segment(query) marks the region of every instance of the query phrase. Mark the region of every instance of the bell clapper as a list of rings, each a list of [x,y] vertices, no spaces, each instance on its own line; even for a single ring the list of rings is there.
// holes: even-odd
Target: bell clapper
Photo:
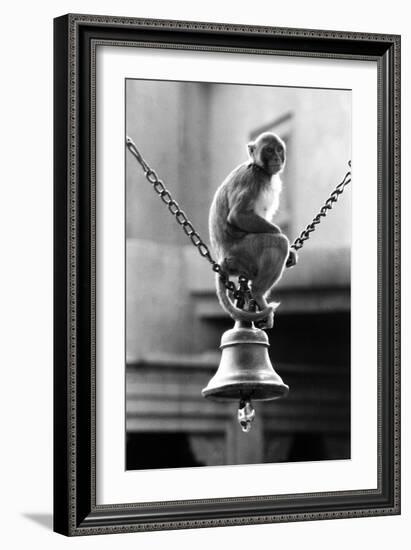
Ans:
[[[245,400],[241,399],[239,404],[238,415],[237,415],[239,423],[243,432],[247,433],[251,430],[251,426],[253,421],[255,417],[255,410],[252,406],[250,400]]]

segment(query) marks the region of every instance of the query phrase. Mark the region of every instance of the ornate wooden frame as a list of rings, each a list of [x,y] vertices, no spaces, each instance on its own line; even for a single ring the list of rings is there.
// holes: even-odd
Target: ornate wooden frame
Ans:
[[[54,89],[55,131],[54,166],[55,196],[55,293],[54,442],[54,530],[65,535],[77,535],[232,525],[395,514],[400,513],[400,79],[400,36],[390,35],[249,26],[82,15],[66,15],[55,19],[55,80]],[[275,54],[294,56],[341,58],[376,61],[378,65],[378,243],[379,247],[378,388],[378,488],[374,490],[151,503],[96,506],[95,437],[95,142],[94,136],[95,54],[98,43],[139,47],[176,48],[193,50]]]

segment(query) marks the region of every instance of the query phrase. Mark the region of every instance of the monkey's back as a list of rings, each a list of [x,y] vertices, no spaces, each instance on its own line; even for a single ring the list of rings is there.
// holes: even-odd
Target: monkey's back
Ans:
[[[240,182],[249,165],[245,163],[234,169],[226,178],[217,190],[215,194],[210,208],[209,217],[209,230],[211,246],[219,262],[223,259],[233,243],[244,237],[246,233],[230,225],[227,220],[230,212],[230,198],[235,190],[236,183]]]

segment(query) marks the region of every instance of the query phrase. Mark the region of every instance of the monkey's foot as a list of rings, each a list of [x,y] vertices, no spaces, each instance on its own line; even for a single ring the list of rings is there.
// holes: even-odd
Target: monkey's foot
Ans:
[[[272,311],[268,317],[255,322],[255,326],[260,329],[270,329],[273,327],[274,321],[274,312]]]
[[[258,321],[255,323],[256,328],[263,330],[268,330],[272,328],[273,328],[273,323],[271,323],[267,320],[261,320],[263,321]]]
[[[273,326],[273,322],[270,322],[269,319],[265,319],[257,321],[253,324],[257,327],[256,328],[264,330],[267,329],[271,329]]]

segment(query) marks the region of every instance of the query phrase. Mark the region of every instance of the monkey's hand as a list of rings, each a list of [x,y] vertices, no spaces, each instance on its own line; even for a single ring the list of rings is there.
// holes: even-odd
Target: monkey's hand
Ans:
[[[298,256],[296,252],[293,248],[290,248],[288,258],[286,262],[286,267],[289,268],[295,266],[298,261]]]

